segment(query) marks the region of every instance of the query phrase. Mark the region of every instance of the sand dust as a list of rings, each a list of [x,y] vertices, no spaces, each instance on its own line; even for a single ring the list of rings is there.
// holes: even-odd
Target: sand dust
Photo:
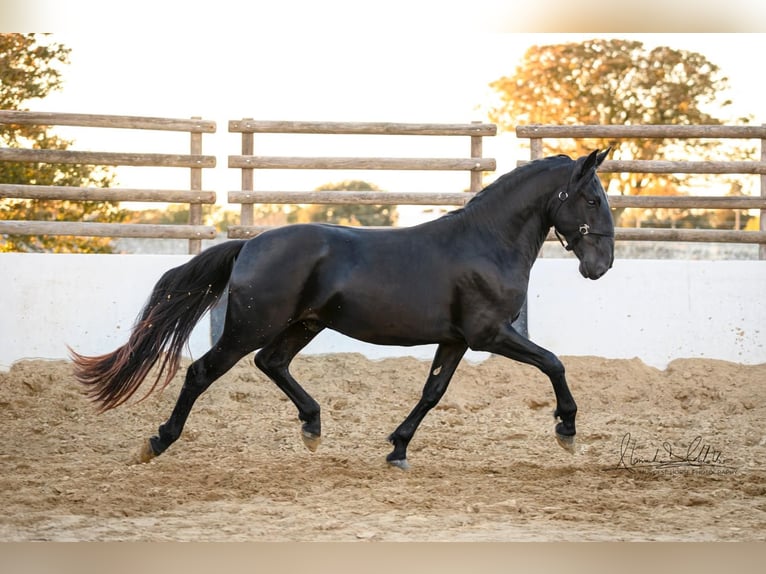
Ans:
[[[558,448],[553,435],[553,394],[547,379],[535,369],[496,357],[479,364],[462,363],[442,403],[428,415],[409,447],[410,472],[386,466],[387,437],[417,401],[430,364],[410,358],[371,361],[357,354],[298,357],[292,371],[323,407],[323,443],[314,454],[303,446],[295,408],[248,360],[239,364],[199,399],[180,440],[148,465],[127,465],[140,445],[168,415],[180,388],[181,375],[165,392],[100,415],[82,394],[67,362],[25,361],[0,374],[0,409],[3,435],[0,444],[0,541],[277,541],[766,540],[766,365],[748,366],[710,360],[678,360],[662,372],[637,360],[611,360],[595,357],[563,357],[578,406],[578,452],[573,456]]]

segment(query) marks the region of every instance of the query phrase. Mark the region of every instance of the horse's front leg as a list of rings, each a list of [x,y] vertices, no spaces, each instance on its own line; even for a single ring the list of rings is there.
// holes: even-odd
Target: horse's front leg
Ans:
[[[555,427],[556,439],[561,447],[571,453],[575,452],[575,438],[576,432],[575,421],[577,410],[577,406],[566,381],[564,366],[556,355],[532,342],[517,332],[510,323],[503,325],[492,341],[480,349],[501,355],[514,360],[535,366],[548,376],[552,384],[557,403],[554,417],[561,420]]]
[[[444,394],[457,367],[467,349],[467,345],[463,343],[443,344],[438,346],[421,398],[414,408],[406,418],[389,437],[389,441],[394,445],[394,449],[387,457],[387,462],[391,465],[405,470],[409,468],[406,452],[408,445],[426,414],[437,404]]]

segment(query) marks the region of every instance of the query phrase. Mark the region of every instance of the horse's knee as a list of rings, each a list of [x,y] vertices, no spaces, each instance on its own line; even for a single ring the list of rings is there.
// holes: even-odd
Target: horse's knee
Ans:
[[[546,356],[541,368],[546,375],[553,380],[561,379],[565,377],[565,366],[557,356],[549,352]]]

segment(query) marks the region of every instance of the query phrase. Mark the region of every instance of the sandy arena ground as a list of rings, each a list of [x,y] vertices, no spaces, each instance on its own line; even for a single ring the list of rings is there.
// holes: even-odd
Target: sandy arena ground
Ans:
[[[562,357],[578,406],[578,452],[572,456],[558,447],[553,437],[553,392],[546,378],[533,368],[494,357],[480,364],[462,363],[442,403],[427,416],[410,446],[408,473],[385,465],[390,446],[385,439],[416,403],[430,364],[410,358],[371,361],[357,354],[298,357],[292,371],[323,407],[323,444],[311,454],[301,442],[294,405],[247,360],[239,364],[199,399],[180,440],[150,464],[128,465],[139,446],[169,414],[180,387],[181,375],[162,393],[99,415],[81,392],[66,362],[26,361],[0,375],[0,409],[3,433],[0,445],[0,541],[399,541],[766,540],[766,365],[746,366],[711,360],[678,360],[662,372],[635,360],[611,360],[595,357]]]

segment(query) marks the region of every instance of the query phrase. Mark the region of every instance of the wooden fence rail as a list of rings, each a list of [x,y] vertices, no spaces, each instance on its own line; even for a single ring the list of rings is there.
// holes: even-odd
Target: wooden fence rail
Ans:
[[[383,135],[469,136],[473,137],[496,136],[497,128],[495,124],[477,123],[464,124],[460,123],[449,124],[445,123],[402,123],[380,122],[330,122],[308,121],[268,121],[248,119],[229,121],[229,132],[234,133],[330,134]]]
[[[42,163],[49,163],[81,165],[125,166],[148,167],[213,168],[216,164],[215,156],[169,154],[125,153],[63,150],[0,148],[0,161],[13,162]]]
[[[81,201],[121,201],[149,203],[153,202],[168,203],[192,203],[211,204],[216,202],[216,193],[212,191],[202,191],[155,189],[107,188],[5,184],[0,183],[0,196],[22,199],[39,199]]]
[[[198,118],[180,119],[145,117],[31,112],[0,110],[0,125],[42,125],[186,132],[190,134],[189,154],[128,153],[116,152],[8,148],[0,148],[0,161],[8,162],[114,166],[190,168],[190,185],[188,190],[134,189],[50,186],[0,183],[0,198],[49,200],[183,203],[190,206],[189,225],[120,224],[56,221],[20,221],[0,220],[0,233],[20,235],[67,235],[101,237],[129,237],[180,238],[189,240],[188,253],[198,253],[201,249],[201,240],[216,237],[215,227],[202,225],[202,205],[216,203],[216,192],[202,190],[202,169],[216,167],[216,156],[202,154],[202,134],[216,132],[216,123]]]
[[[138,224],[56,221],[20,221],[8,220],[2,222],[2,233],[25,235],[57,235],[99,237],[186,239],[192,237],[196,240],[215,238],[216,232],[214,227],[201,225],[171,224]]]
[[[0,114],[0,123],[4,124],[87,127],[185,132],[194,133],[216,133],[216,122],[199,118],[179,119],[151,117],[64,113],[2,110]]]
[[[684,125],[526,125],[515,128],[517,137],[530,139],[530,159],[534,160],[543,156],[543,139],[580,139],[597,138],[614,140],[635,138],[684,139],[698,138],[756,140],[760,142],[760,161],[705,161],[605,160],[600,169],[604,172],[682,174],[750,174],[759,175],[760,197],[722,197],[610,196],[611,207],[671,208],[756,209],[760,209],[760,231],[681,229],[618,228],[615,233],[617,239],[637,241],[680,241],[750,243],[760,244],[759,257],[766,260],[766,126]]]
[[[293,157],[247,156],[229,156],[229,167],[234,168],[265,169],[323,169],[346,170],[401,170],[466,171],[491,171],[495,169],[496,164],[494,159],[481,158],[374,158],[352,157]]]
[[[617,228],[616,241],[667,241],[760,244],[766,243],[766,232],[743,232],[731,230],[642,228]],[[381,192],[352,192],[345,191],[340,194],[333,192],[229,192],[230,203],[307,204],[359,205],[368,204],[381,204]],[[744,197],[735,198],[696,196],[669,197],[633,196],[610,197],[610,205],[614,208],[634,207],[645,208],[751,209],[766,209],[766,198]],[[462,206],[475,195],[463,192],[443,193],[405,193],[387,192],[384,197],[388,205],[443,205]],[[236,227],[236,237],[251,237],[271,228],[267,226],[252,225],[247,228]],[[551,233],[547,240],[556,241],[555,234]]]
[[[472,198],[475,194],[464,192],[387,192],[382,196],[380,192],[368,191],[346,191],[340,192],[323,191],[230,191],[228,194],[229,202],[235,204],[370,204],[415,205],[437,205],[462,206]],[[610,206],[614,208],[643,208],[708,209],[766,209],[766,197],[730,196],[609,196]]]
[[[432,124],[368,122],[263,121],[250,119],[229,121],[229,133],[242,133],[241,154],[228,156],[228,167],[241,169],[241,189],[228,192],[229,203],[241,205],[241,225],[228,227],[228,236],[232,238],[250,237],[263,231],[265,227],[255,225],[253,219],[253,204],[261,203],[394,204],[448,204],[454,200],[451,194],[414,193],[387,193],[343,191],[312,192],[254,191],[254,169],[314,169],[470,171],[470,192],[475,193],[482,188],[482,172],[496,170],[495,159],[482,157],[483,137],[496,135],[497,129],[494,124],[473,123],[465,124]],[[470,156],[465,158],[317,157],[283,157],[253,155],[255,133],[341,135],[470,136]]]

